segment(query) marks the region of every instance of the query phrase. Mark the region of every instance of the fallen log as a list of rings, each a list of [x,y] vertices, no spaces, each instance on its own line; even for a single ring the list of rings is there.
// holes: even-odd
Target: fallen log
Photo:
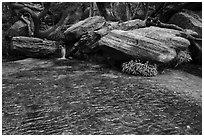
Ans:
[[[116,29],[129,31],[127,30],[133,30],[146,27],[146,22],[142,20],[138,19],[134,19],[136,20],[131,20],[124,22],[121,23],[117,22],[106,22],[106,25],[102,28],[98,30],[94,31],[95,33],[100,35],[101,37],[104,36],[110,32],[110,31]]]
[[[65,38],[68,41],[75,41],[79,39],[83,34],[88,32],[100,29],[105,23],[105,19],[103,17],[99,16],[93,16],[95,17],[90,17],[75,24],[70,27],[64,32]]]
[[[115,49],[120,51],[124,53],[132,56],[135,58],[143,60],[149,60],[164,63],[166,63],[172,60],[177,56],[176,51],[172,48],[168,47],[165,43],[161,42],[160,41],[145,37],[140,35],[136,32],[132,31],[114,30],[107,35],[103,37],[99,40],[99,44],[100,46],[104,46],[104,45]]]
[[[100,16],[93,16],[95,17],[90,17],[75,24],[68,28],[64,33],[65,37],[67,41],[75,41],[79,40],[81,36],[85,34],[93,31],[101,36],[103,36],[107,34],[112,30],[115,29],[128,30],[132,30],[145,27],[146,25],[145,21],[144,21],[137,19],[124,22],[121,23],[117,22],[106,22],[104,18]]]
[[[155,27],[145,27],[145,21],[137,19],[121,23],[115,22],[107,22],[101,29],[93,31],[94,30],[81,34],[80,39],[76,42],[74,47],[71,50],[68,56],[72,56],[78,51],[83,54],[87,54],[91,53],[93,49],[98,48],[102,49],[104,53],[108,56],[112,58],[112,55],[106,54],[107,50],[103,50],[105,45],[106,46],[113,49],[114,52],[119,51],[118,53],[122,55],[125,58],[124,54],[138,58],[145,60],[149,60],[166,63],[172,60],[176,57],[176,51],[184,50],[187,49],[190,44],[188,40],[180,36],[182,32],[178,30],[170,29]],[[134,41],[137,41],[136,44],[127,42],[130,38]],[[125,49],[127,45],[130,46],[130,49]],[[117,36],[113,35],[116,34],[112,32],[118,32]],[[116,37],[118,39],[111,39],[112,37]],[[124,32],[124,35],[120,34],[120,32]],[[138,41],[143,41],[138,44],[137,44]],[[135,47],[132,44],[139,45]],[[119,31],[121,30],[126,30],[126,31]],[[144,48],[146,50],[140,50]],[[120,44],[126,42],[125,44]],[[77,30],[80,32],[80,29]],[[154,47],[154,49],[150,48]],[[120,53],[124,53],[123,55]]]
[[[72,56],[78,51],[82,53],[83,54],[88,54],[92,52],[94,48],[96,48],[98,44],[97,43],[99,39],[100,41],[101,36],[97,34],[94,32],[88,32],[84,34],[83,34],[78,42],[77,41],[71,49],[68,55],[68,56]]]
[[[100,27],[92,28],[90,27],[93,25],[90,21],[94,20],[96,22],[96,26],[98,26],[98,20],[101,19],[99,16],[95,16],[82,21],[80,22],[82,23],[78,23],[72,26],[66,30],[65,35],[68,36],[70,41],[79,39],[75,44],[68,55],[68,56],[72,56],[74,54],[79,50],[83,52],[84,53],[90,53],[93,48],[97,47],[97,43],[100,38],[106,35],[112,30],[116,29],[125,30],[132,30],[136,29],[143,28],[146,26],[144,21],[137,19],[124,22],[121,23],[117,22],[105,22],[105,24]],[[79,24],[83,24],[84,25],[79,25]],[[85,28],[87,29],[84,29]]]
[[[48,40],[38,39],[40,38],[26,37],[21,36],[17,37],[13,37],[12,40],[11,49],[13,52],[17,52],[22,55],[28,57],[40,58],[43,57],[56,57],[60,55],[60,46],[57,42]]]

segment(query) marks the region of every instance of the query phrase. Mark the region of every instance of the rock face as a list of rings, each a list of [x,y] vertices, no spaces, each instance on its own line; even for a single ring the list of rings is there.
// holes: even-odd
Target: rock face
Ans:
[[[17,52],[27,57],[52,57],[57,56],[60,52],[59,53],[59,48],[58,44],[54,41],[47,40],[43,40],[38,38],[26,37],[21,36],[17,37],[13,37],[12,40],[11,50],[15,52]]]
[[[202,37],[202,19],[199,15],[199,13],[197,13],[190,11],[186,10],[185,12],[181,12],[174,15],[169,21],[169,23],[175,24],[185,29],[189,29],[194,31],[197,32],[200,37]]]
[[[124,53],[143,60],[149,60],[164,63],[166,63],[174,59],[177,55],[176,50],[180,50],[185,49],[190,45],[190,42],[186,39],[176,36],[176,34],[179,34],[179,31],[161,28],[153,27],[149,27],[147,28],[142,28],[129,31],[118,30],[114,30],[112,31],[107,35],[103,37],[99,40],[99,45],[103,46],[104,45],[115,49],[120,51]]]

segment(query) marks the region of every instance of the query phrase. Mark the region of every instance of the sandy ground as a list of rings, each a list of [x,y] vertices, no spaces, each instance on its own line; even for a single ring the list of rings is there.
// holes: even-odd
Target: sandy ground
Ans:
[[[201,67],[188,64],[176,70],[169,69],[155,77],[143,77],[127,75],[116,70],[98,64],[83,61],[73,60],[57,61],[59,60],[44,60],[28,58],[23,60],[3,62],[2,71],[2,100],[3,104],[2,113],[3,126],[2,130],[3,134],[138,134],[202,134],[202,84]]]

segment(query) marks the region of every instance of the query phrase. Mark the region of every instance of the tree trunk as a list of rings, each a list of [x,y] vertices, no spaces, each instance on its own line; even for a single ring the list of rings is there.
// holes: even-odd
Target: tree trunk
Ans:
[[[97,7],[96,3],[94,2],[90,2],[89,15],[89,17],[92,17],[96,15]]]
[[[127,20],[131,20],[133,15],[132,16],[131,7],[130,3],[127,3],[125,4],[126,8],[126,14]]]
[[[42,57],[56,57],[60,55],[59,45],[54,41],[44,40],[38,38],[26,37],[21,36],[19,37],[13,37],[12,40],[11,50],[15,52],[17,52],[27,57],[37,57],[35,58]]]
[[[120,20],[116,18],[118,17],[114,16],[112,9],[109,9],[106,7],[110,4],[106,2],[96,2],[98,9],[101,15],[102,16],[108,21],[118,21]]]

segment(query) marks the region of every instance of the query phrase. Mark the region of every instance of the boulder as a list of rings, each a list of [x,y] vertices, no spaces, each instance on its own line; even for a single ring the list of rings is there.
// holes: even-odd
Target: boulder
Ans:
[[[145,60],[149,60],[159,62],[166,63],[172,60],[177,56],[176,51],[168,46],[163,42],[140,35],[137,31],[130,31],[116,30],[112,30],[109,34],[103,37],[99,40],[99,44],[100,46],[104,46],[104,45],[115,49],[120,51],[135,58]]]
[[[67,41],[75,41],[79,40],[79,38],[83,35],[87,33],[93,32],[94,31],[101,36],[108,34],[108,32],[114,29],[128,30],[132,30],[145,27],[146,26],[145,21],[144,21],[137,19],[124,22],[121,23],[117,22],[109,22],[104,19],[104,17],[98,16],[92,16],[94,17],[90,17],[75,24],[74,24],[67,29],[64,33],[65,37]]]
[[[171,61],[176,57],[177,53],[176,54],[177,51],[186,50],[190,44],[190,42],[186,39],[182,37],[178,36],[181,32],[181,31],[170,29],[155,27],[147,27],[145,28],[141,28],[127,31],[121,30],[113,30],[99,40],[98,44],[99,43],[100,47],[106,46],[114,49],[124,53],[138,59],[145,60],[150,60],[156,62],[166,63]]]
[[[142,36],[159,41],[163,43],[167,46],[176,50],[183,50],[187,49],[190,44],[189,40],[186,39],[178,36],[181,32],[181,31],[170,29],[163,28],[157,27],[152,26],[152,27],[141,28],[139,29],[132,30],[132,32],[141,36]]]
[[[102,28],[98,30],[95,31],[95,33],[100,35],[101,37],[107,34],[112,30],[117,29],[124,30],[128,31],[126,30],[133,30],[146,27],[146,22],[142,20],[138,19],[134,19],[136,20],[131,20],[124,22],[121,23],[117,22],[106,22],[106,25]]]
[[[146,26],[145,21],[144,21],[137,19],[124,22],[120,23],[121,22],[116,22],[106,21],[103,26],[99,27],[100,21],[99,20],[103,19],[103,17],[95,16],[84,20],[80,23],[76,23],[66,30],[65,34],[67,35],[67,39],[69,36],[69,40],[77,40],[77,41],[72,48],[69,53],[68,56],[70,56],[74,55],[79,49],[82,54],[88,54],[92,52],[98,45],[98,40],[102,37],[106,35],[111,31],[115,29],[124,30],[132,30],[140,28],[144,28]],[[97,24],[94,26],[93,26],[92,22],[89,21],[93,21]],[[103,51],[106,52],[107,50]],[[83,25],[78,25],[81,24]]]
[[[157,62],[166,63],[174,59],[177,55],[176,51],[183,50],[187,49],[190,43],[186,38],[181,37],[181,31],[170,29],[155,27],[146,27],[146,22],[138,19],[127,21],[122,23],[118,22],[106,22],[102,25],[101,23],[104,18],[97,16],[91,17],[73,25],[65,31],[65,35],[71,38],[78,39],[78,40],[73,47],[69,53],[69,57],[73,55],[79,50],[82,54],[91,54],[94,50],[98,51],[98,49],[102,50],[103,54],[117,61],[121,56],[123,60],[134,58],[138,58],[144,60],[149,60]],[[117,52],[118,53],[114,55],[112,54]],[[112,51],[114,52],[107,52]],[[95,26],[92,25],[95,24]]]

